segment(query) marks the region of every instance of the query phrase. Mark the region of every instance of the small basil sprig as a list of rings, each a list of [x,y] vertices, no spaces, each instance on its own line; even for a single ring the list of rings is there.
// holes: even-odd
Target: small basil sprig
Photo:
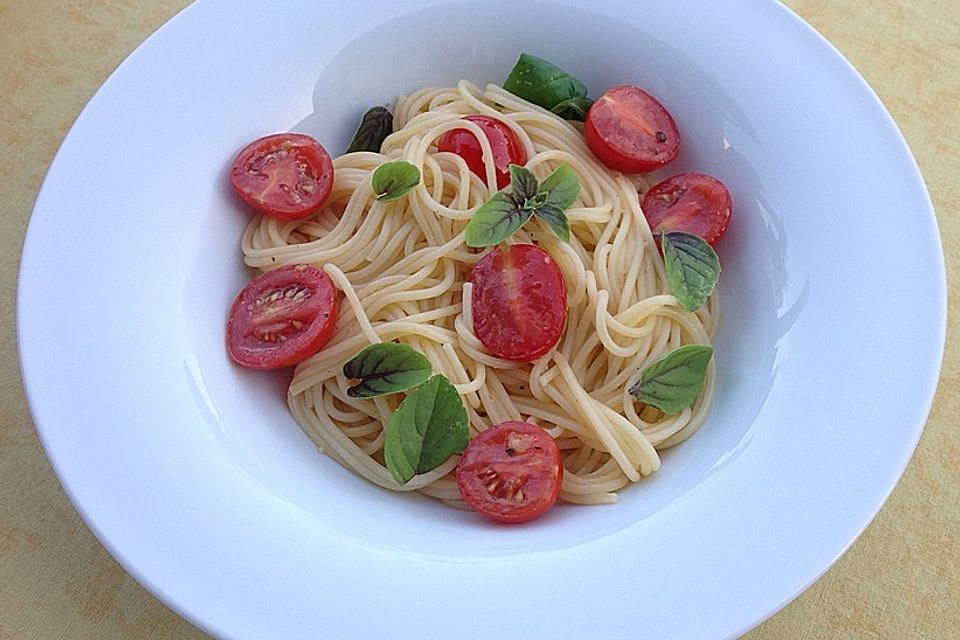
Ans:
[[[389,110],[382,106],[375,106],[367,111],[363,116],[360,124],[345,153],[361,151],[379,152],[383,142],[393,131],[393,117]]]
[[[668,414],[675,414],[692,404],[703,388],[707,367],[713,353],[712,347],[705,345],[685,345],[665,355],[644,369],[638,382],[629,389],[629,393],[637,400],[656,407]]]
[[[387,202],[399,199],[419,184],[421,175],[417,167],[409,162],[399,160],[381,164],[372,174],[372,185],[378,200]]]
[[[347,393],[350,397],[365,398],[380,396],[402,391],[412,388],[426,381],[432,375],[432,367],[426,357],[407,345],[391,342],[369,345],[343,366],[343,373],[348,378],[361,380],[358,384],[348,388]]]
[[[548,61],[527,53],[522,53],[503,85],[504,89],[528,101],[550,110],[565,119],[583,121],[592,103],[587,96],[587,88],[583,83]]]
[[[497,192],[474,213],[465,229],[465,241],[468,246],[477,248],[494,245],[504,240],[518,230],[533,216],[537,216],[565,241],[569,241],[570,235],[569,222],[564,212],[573,202],[579,193],[580,186],[577,176],[566,163],[562,163],[540,184],[531,171],[518,165],[510,164],[511,186],[512,193]]]
[[[389,472],[399,484],[404,484],[416,475],[434,469],[456,453],[462,453],[469,441],[468,417],[462,401],[454,386],[442,375],[438,374],[428,380],[408,395],[393,414],[388,424],[384,445],[384,459]]]
[[[713,292],[719,279],[721,268],[718,256],[711,246],[697,235],[680,231],[674,231],[661,234],[661,244],[668,284],[672,292],[682,306],[689,311],[694,311],[702,306]]]

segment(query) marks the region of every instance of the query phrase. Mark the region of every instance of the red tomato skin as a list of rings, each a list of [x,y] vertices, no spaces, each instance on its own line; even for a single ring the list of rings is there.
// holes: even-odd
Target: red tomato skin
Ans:
[[[680,147],[680,134],[672,117],[659,101],[638,87],[627,85],[620,85],[609,89],[590,107],[585,120],[584,134],[588,147],[606,167],[626,173],[638,173],[650,171],[663,166],[676,158]]]
[[[294,365],[319,351],[330,340],[336,325],[339,304],[336,290],[331,279],[325,272],[310,265],[299,264],[283,266],[262,274],[250,282],[237,296],[229,313],[226,331],[226,342],[229,355],[237,364],[254,369],[276,369]]]
[[[567,317],[566,288],[562,273],[556,263],[546,251],[531,243],[496,247],[484,256],[472,270],[469,279],[473,286],[471,307],[475,334],[491,353],[499,357],[516,361],[532,361],[547,353],[560,339]]]
[[[485,430],[470,442],[456,468],[456,481],[460,494],[472,508],[486,516],[505,523],[521,523],[537,518],[553,507],[559,497],[563,476],[563,468],[559,449],[554,440],[544,429],[526,422],[508,421]]]
[[[329,197],[334,181],[334,167],[329,154],[318,142],[308,135],[293,133],[279,133],[257,139],[242,149],[235,159],[230,172],[231,184],[236,194],[255,210],[261,214],[283,220],[294,220],[308,217],[320,209]]]
[[[645,194],[641,205],[651,230],[658,242],[660,233],[667,231],[685,231],[699,236],[710,245],[716,245],[727,229],[732,211],[731,197],[723,182],[709,175],[690,172],[675,175],[656,184]]]
[[[483,115],[468,115],[463,118],[476,124],[482,129],[490,144],[493,153],[496,170],[497,190],[503,189],[510,184],[509,164],[524,165],[527,161],[525,150],[510,127],[498,119]],[[438,142],[438,150],[442,152],[452,152],[462,157],[471,171],[485,181],[486,175],[480,143],[472,132],[466,129],[453,129],[443,134]]]

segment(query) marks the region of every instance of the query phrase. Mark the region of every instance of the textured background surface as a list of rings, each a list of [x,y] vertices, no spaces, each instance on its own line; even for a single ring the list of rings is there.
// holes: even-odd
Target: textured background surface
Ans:
[[[108,75],[148,35],[188,3],[183,0],[0,0],[0,321],[0,639],[140,639],[201,638],[206,637],[151,596],[118,566],[83,524],[62,491],[45,458],[26,405],[19,376],[14,324],[16,275],[23,238],[36,193],[55,151],[80,110]],[[906,473],[882,511],[848,553],[803,595],[746,636],[750,640],[834,638],[886,638],[951,639],[960,637],[960,316],[952,312],[941,382],[927,427]],[[786,3],[828,38],[857,67],[893,114],[919,162],[937,211],[946,254],[951,301],[960,298],[960,132],[957,109],[960,104],[960,23],[956,0],[879,0],[870,3],[835,0],[790,0]]]

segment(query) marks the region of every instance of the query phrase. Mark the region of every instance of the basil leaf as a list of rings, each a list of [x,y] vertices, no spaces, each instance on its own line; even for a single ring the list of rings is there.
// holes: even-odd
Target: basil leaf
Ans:
[[[524,167],[514,164],[510,164],[509,169],[511,180],[511,187],[514,198],[518,202],[525,203],[536,195],[538,191],[538,183],[537,179],[532,172]]]
[[[719,279],[721,268],[718,256],[711,246],[698,236],[686,232],[674,231],[661,234],[661,244],[669,287],[680,304],[689,311],[694,311],[703,305],[712,293]]]
[[[415,187],[420,181],[420,173],[416,166],[408,162],[400,160],[382,164],[374,172],[372,178],[372,185],[378,200],[387,202],[399,199]]]
[[[494,245],[504,240],[520,228],[527,222],[532,215],[531,211],[527,210],[511,195],[502,191],[496,193],[473,214],[465,229],[465,241],[468,246],[477,248]]]
[[[594,101],[585,97],[574,97],[561,101],[549,110],[559,116],[567,120],[585,121],[586,115]]]
[[[540,186],[540,193],[546,193],[545,203],[555,206],[562,210],[567,209],[575,200],[579,194],[580,188],[578,177],[568,164],[564,162],[558,166],[555,170],[544,179]]]
[[[702,390],[709,361],[713,353],[712,347],[705,345],[685,345],[665,355],[650,365],[642,372],[640,380],[629,389],[629,393],[637,400],[656,407],[668,414],[674,414],[691,405]]]
[[[388,424],[384,445],[384,459],[389,472],[399,484],[404,484],[418,474],[427,472],[443,463],[453,454],[462,452],[469,442],[468,417],[462,401],[454,386],[441,374],[431,378],[408,395],[393,414]]]
[[[350,397],[361,398],[374,397],[407,390],[421,384],[431,376],[432,367],[427,358],[408,345],[390,342],[371,344],[342,366],[345,377],[352,379],[361,379],[360,383],[348,388],[347,393]]]
[[[360,124],[345,153],[361,151],[379,152],[383,142],[393,131],[393,117],[389,110],[382,106],[375,106],[367,111],[363,116]]]
[[[538,187],[538,181],[531,171],[518,165],[510,164],[512,194],[498,192],[474,213],[465,230],[466,245],[473,247],[484,247],[499,243],[519,229],[534,215],[538,216],[563,240],[569,242],[570,236],[569,223],[564,211],[577,197],[580,188],[577,176],[566,163],[561,163]]]
[[[551,228],[558,237],[566,242],[570,242],[570,229],[567,217],[563,210],[555,205],[547,203],[534,210],[534,214]]]
[[[548,61],[526,53],[522,53],[503,85],[504,89],[528,101],[550,110],[565,102],[578,98],[587,98],[587,89],[585,85]],[[582,103],[569,103],[562,109],[575,115],[577,108],[570,108],[575,104],[582,106]],[[580,117],[568,119],[584,119]]]

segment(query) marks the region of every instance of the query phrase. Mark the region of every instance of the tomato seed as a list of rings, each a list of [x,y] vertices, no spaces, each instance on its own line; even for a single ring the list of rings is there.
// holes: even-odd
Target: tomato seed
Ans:
[[[488,468],[486,468],[476,475],[482,481],[487,482],[496,477],[497,476],[496,472]]]

